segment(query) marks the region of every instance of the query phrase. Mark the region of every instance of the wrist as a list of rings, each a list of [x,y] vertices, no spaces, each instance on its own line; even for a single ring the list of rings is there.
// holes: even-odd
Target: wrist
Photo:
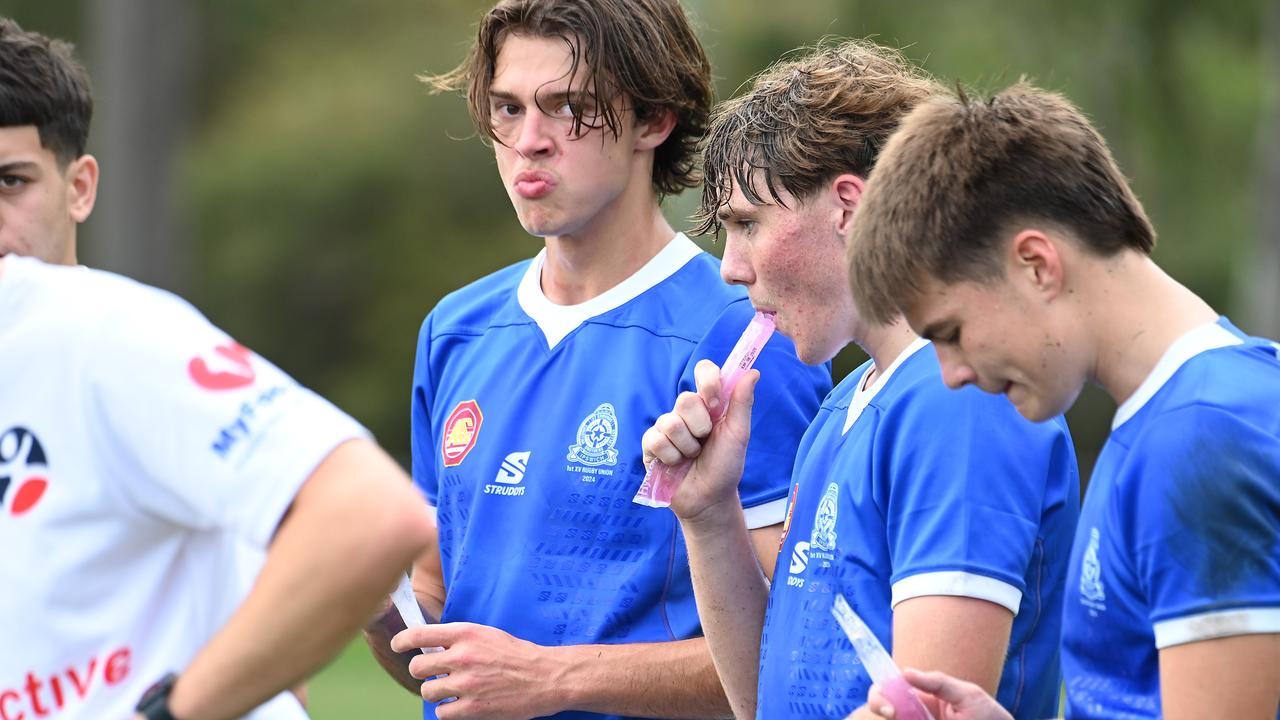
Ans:
[[[567,646],[543,646],[539,648],[545,658],[548,682],[542,684],[543,692],[541,715],[552,715],[563,711],[584,709],[584,687],[579,679],[587,661],[582,652],[592,646],[569,645]]]
[[[719,535],[740,525],[746,526],[739,496],[735,493],[707,504],[695,512],[677,517],[687,538],[698,538]]]

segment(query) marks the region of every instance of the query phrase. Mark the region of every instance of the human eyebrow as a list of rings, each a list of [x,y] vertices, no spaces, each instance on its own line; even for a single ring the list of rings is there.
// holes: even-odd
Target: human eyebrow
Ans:
[[[0,164],[0,174],[6,175],[16,172],[31,172],[39,168],[36,163],[29,161],[18,161],[15,162]]]
[[[923,328],[919,334],[921,338],[934,342],[938,342],[940,337],[950,329],[948,326],[954,324],[949,318],[930,323]]]
[[[719,221],[724,222],[736,222],[746,220],[755,220],[755,214],[752,210],[733,207],[726,203],[717,210],[716,216]]]

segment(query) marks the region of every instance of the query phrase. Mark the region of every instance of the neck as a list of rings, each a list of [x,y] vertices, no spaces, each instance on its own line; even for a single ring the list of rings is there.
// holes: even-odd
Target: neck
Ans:
[[[587,223],[570,233],[546,237],[546,255],[541,277],[541,287],[548,299],[557,304],[570,305],[587,301],[617,285],[640,269],[663,249],[676,233],[663,215],[651,185],[647,163],[636,163],[636,168],[626,190]]]
[[[1206,302],[1168,275],[1146,256],[1133,252],[1122,252],[1118,258],[1095,261],[1108,266],[1090,274],[1095,280],[1091,287],[1081,288],[1081,312],[1093,351],[1091,379],[1105,389],[1117,403],[1122,403],[1131,396],[1151,372],[1172,343],[1191,330],[1216,320],[1219,316]]]
[[[2,280],[4,275],[5,265],[5,258],[0,256],[0,280]]]
[[[918,336],[912,331],[903,318],[899,316],[889,323],[868,328],[858,334],[857,342],[871,357],[874,366],[867,380],[868,384],[874,382],[877,377],[885,371]]]

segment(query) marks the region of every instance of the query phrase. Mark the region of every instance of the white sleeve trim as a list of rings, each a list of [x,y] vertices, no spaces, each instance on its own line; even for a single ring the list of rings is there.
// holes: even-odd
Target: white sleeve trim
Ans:
[[[425,501],[425,506],[428,514],[433,524],[438,524],[438,512],[436,506],[432,505],[429,501]]]
[[[1155,642],[1157,649],[1183,644],[1225,637],[1256,634],[1280,633],[1280,608],[1241,608],[1232,610],[1208,612],[1154,623]]]
[[[785,497],[749,508],[744,508],[744,515],[747,527],[750,530],[771,526],[784,522],[789,497]]]
[[[984,600],[1003,606],[1017,616],[1023,594],[1017,588],[1005,582],[986,576],[960,571],[939,571],[912,575],[895,582],[892,587],[891,606],[895,607],[905,600],[925,596],[960,596]]]

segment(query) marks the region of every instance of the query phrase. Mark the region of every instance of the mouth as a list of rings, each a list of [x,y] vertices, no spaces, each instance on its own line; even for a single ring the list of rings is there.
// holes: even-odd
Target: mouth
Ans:
[[[557,184],[556,178],[550,172],[533,170],[527,170],[519,173],[514,177],[513,188],[524,199],[539,199],[548,195],[554,190]]]

